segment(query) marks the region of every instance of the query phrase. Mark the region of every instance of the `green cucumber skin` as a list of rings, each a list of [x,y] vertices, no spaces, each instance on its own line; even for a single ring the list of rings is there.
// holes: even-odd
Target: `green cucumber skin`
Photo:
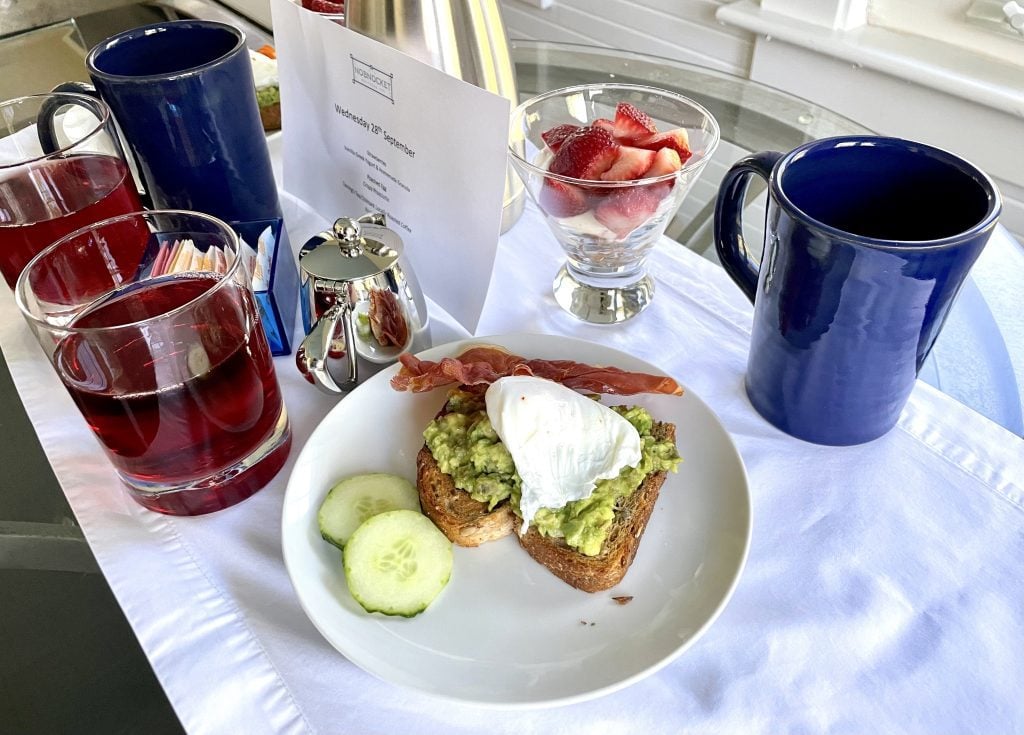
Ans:
[[[386,508],[376,512],[404,508],[419,510],[418,494],[413,484],[403,477],[386,473],[367,473],[346,477],[334,484],[321,504],[317,516],[317,523],[321,538],[338,548],[343,550],[348,540],[359,524],[352,526],[348,521],[351,515],[356,509],[349,496],[353,492],[352,488],[364,498],[384,503]],[[367,516],[364,521],[373,516]]]
[[[397,609],[379,609],[367,604],[354,593],[352,593],[353,597],[363,610],[369,613],[378,613],[392,617],[402,617],[408,619],[416,617],[424,612],[435,602],[450,580],[451,574],[450,569],[440,583],[441,587],[437,595],[417,610],[412,612],[404,612]],[[348,570],[346,567],[346,576],[348,576]]]
[[[321,530],[321,538],[331,544],[335,546],[340,550],[344,548],[344,545],[327,535]]]
[[[349,590],[356,602],[367,612],[397,617],[412,618],[424,612],[438,597],[450,581],[453,562],[452,545],[425,515],[409,510],[395,510],[375,516],[362,525],[352,537],[350,543],[361,533],[365,539],[368,532],[382,537],[366,541],[373,548],[379,548],[388,531],[397,537],[401,534],[420,539],[418,553],[427,555],[420,561],[429,562],[441,572],[441,577],[431,585],[422,580],[416,582],[417,588],[426,588],[428,597],[412,601],[408,604],[388,604],[385,600],[368,601],[365,594],[360,594],[361,588],[375,572],[363,568],[362,573],[353,570],[350,554],[342,553],[343,565]],[[408,527],[390,528],[384,526],[392,520],[402,519],[402,513],[409,519]],[[373,559],[373,552],[369,550],[367,557],[358,559],[361,566]],[[356,551],[362,551],[357,544]],[[363,531],[369,525],[369,530]]]

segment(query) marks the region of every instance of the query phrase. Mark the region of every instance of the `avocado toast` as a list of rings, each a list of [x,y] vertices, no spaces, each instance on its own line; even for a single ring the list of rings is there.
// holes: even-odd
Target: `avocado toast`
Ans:
[[[636,467],[625,467],[617,477],[599,482],[589,497],[570,502],[558,510],[540,509],[524,534],[519,506],[521,481],[511,457],[492,426],[479,387],[453,389],[444,408],[425,430],[425,443],[417,457],[417,487],[423,512],[456,544],[472,547],[514,532],[520,544],[537,561],[573,587],[589,592],[611,588],[622,579],[633,560],[667,472],[680,461],[675,448],[675,426],[656,421],[641,407],[614,407],[638,432],[642,441],[641,459]]]
[[[514,515],[510,502],[514,468],[510,457],[488,422],[479,424],[483,407],[482,394],[455,388],[450,393],[443,409],[425,430],[425,442],[417,456],[417,486],[422,510],[454,544],[471,547],[506,536],[514,530]],[[487,485],[487,474],[494,476],[494,481]]]

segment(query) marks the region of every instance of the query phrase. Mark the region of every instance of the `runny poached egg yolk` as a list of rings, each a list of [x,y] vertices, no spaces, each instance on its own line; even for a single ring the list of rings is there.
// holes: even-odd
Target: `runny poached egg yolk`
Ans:
[[[523,522],[521,533],[525,533],[539,508],[559,509],[569,502],[589,497],[598,481],[617,477],[624,467],[637,465],[641,458],[641,439],[636,429],[625,419],[611,409],[556,382],[530,376],[511,376],[497,379],[485,393],[486,410],[492,426],[511,455],[522,481],[520,506]]]

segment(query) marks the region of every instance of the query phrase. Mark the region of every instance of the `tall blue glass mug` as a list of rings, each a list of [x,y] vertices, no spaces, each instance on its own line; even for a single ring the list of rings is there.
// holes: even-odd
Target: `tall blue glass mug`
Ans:
[[[745,384],[752,405],[772,424],[796,438],[827,445],[854,445],[878,438],[894,427],[913,387],[918,372],[937,337],[960,288],[994,228],[1002,205],[991,179],[973,165],[946,151],[901,139],[863,136],[815,140],[788,153],[764,152],[742,159],[729,170],[720,188],[715,213],[716,248],[724,268],[754,304],[754,318]],[[769,188],[765,249],[759,267],[753,262],[742,238],[743,201],[752,174],[766,178]]]
[[[135,158],[140,175],[154,207],[192,210],[210,214],[226,221],[250,221],[280,216],[280,206],[254,88],[251,66],[243,32],[229,25],[210,21],[187,20],[159,23],[130,30],[108,38],[93,48],[87,56],[86,65],[96,90],[111,109]]]

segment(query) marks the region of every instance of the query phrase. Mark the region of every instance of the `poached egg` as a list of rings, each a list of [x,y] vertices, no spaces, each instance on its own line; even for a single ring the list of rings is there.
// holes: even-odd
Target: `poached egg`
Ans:
[[[264,55],[250,49],[249,54],[253,72],[254,80],[254,85],[256,89],[262,89],[268,87],[278,85],[278,68],[276,60],[271,59]]]
[[[523,520],[521,533],[525,533],[539,508],[557,509],[572,501],[589,497],[598,481],[617,477],[624,467],[637,465],[641,459],[641,440],[638,432],[627,420],[606,406],[556,382],[531,376],[510,376],[497,379],[485,393],[485,405],[491,424],[511,455],[522,481],[520,508]]]

